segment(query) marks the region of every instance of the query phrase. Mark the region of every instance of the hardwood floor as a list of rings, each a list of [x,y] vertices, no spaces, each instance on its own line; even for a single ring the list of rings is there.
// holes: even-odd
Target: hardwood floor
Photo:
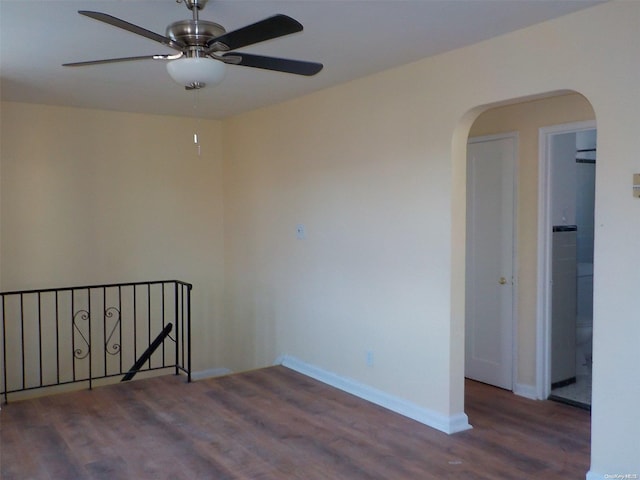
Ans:
[[[480,383],[466,381],[466,410],[475,429],[449,436],[282,367],[270,368],[186,384],[182,377],[168,376],[2,405],[0,413],[0,477],[5,480],[24,479],[191,479],[382,479],[386,480],[447,479],[584,479],[589,466],[590,432],[589,412],[558,403],[531,401]]]

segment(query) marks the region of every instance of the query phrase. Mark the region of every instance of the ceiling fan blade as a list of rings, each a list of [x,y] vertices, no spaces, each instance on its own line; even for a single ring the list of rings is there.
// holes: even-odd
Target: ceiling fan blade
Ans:
[[[91,11],[81,10],[77,12],[80,14],[108,24],[128,31],[142,36],[160,43],[176,50],[182,51],[186,46],[182,43],[151,31],[118,18],[104,13]]]
[[[314,75],[322,70],[323,65],[319,63],[288,59],[249,54],[238,52],[223,54],[222,57],[226,63],[289,73],[308,76]]]
[[[278,14],[258,22],[224,34],[209,41],[207,47],[213,51],[223,51],[232,50],[286,35],[302,31],[303,27],[299,22],[292,18],[282,14]]]
[[[70,67],[85,66],[103,64],[123,62],[131,61],[146,60],[166,60],[179,58],[183,54],[171,55],[166,55],[152,55],[129,57],[107,59],[88,61],[75,62],[71,63],[66,63],[61,66]]]

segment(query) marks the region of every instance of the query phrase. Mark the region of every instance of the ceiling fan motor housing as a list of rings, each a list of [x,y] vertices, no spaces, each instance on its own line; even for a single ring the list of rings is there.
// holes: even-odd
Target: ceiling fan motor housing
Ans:
[[[166,30],[166,36],[172,40],[191,46],[205,47],[210,40],[222,35],[227,32],[222,26],[214,22],[202,20],[184,20],[171,23]]]

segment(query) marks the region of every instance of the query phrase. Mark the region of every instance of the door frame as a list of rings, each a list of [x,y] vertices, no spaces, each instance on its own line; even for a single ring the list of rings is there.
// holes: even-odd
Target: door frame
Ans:
[[[513,194],[512,231],[512,263],[511,280],[512,284],[511,297],[511,368],[511,391],[518,391],[517,376],[518,354],[518,345],[517,341],[518,335],[518,271],[519,267],[518,258],[518,208],[519,204],[518,199],[519,157],[519,133],[517,130],[498,134],[468,137],[467,144],[485,142],[499,140],[509,138],[514,140],[513,169],[513,176],[512,180]],[[468,157],[466,161],[468,163]]]
[[[548,398],[551,388],[551,243],[552,239],[551,212],[552,138],[557,135],[597,129],[596,120],[590,120],[543,127],[539,129],[538,150],[538,205],[537,276],[536,327],[536,394],[538,399],[543,400]]]

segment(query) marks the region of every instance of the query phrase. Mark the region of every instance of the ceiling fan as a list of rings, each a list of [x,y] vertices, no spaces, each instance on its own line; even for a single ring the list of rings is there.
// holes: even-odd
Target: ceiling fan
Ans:
[[[145,37],[177,51],[177,54],[165,54],[129,57],[67,63],[62,66],[73,67],[150,59],[168,61],[167,69],[171,77],[188,90],[199,89],[209,84],[219,83],[223,78],[226,64],[258,68],[300,75],[311,76],[322,70],[323,65],[319,63],[250,54],[234,51],[239,48],[302,31],[303,27],[299,22],[286,15],[278,14],[228,33],[220,24],[199,19],[199,11],[204,8],[208,0],[175,0],[179,3],[184,2],[188,9],[192,11],[193,19],[172,22],[167,28],[164,36],[110,15],[98,12],[81,10],[80,14]]]

